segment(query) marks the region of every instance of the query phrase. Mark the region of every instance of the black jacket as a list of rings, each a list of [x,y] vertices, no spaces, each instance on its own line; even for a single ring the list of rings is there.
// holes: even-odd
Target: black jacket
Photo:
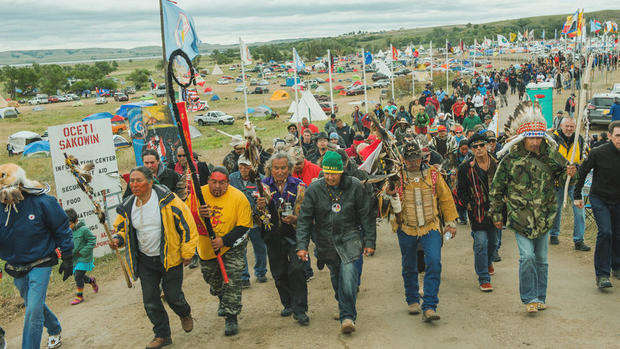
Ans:
[[[468,208],[468,214],[470,218],[472,231],[477,231],[482,230],[487,231],[493,228],[494,225],[488,212],[490,204],[488,195],[490,190],[489,179],[486,171],[484,171],[475,163],[473,158],[468,158],[469,161],[463,161],[458,168],[457,187],[457,195],[463,206]],[[469,173],[473,169],[475,174],[480,181],[482,191],[486,200],[485,204],[481,208],[476,202],[474,184],[470,178]],[[482,222],[477,222],[473,215],[476,211],[486,213]],[[494,163],[497,169],[497,161],[489,153],[490,161]]]
[[[306,191],[304,199],[297,222],[297,250],[308,250],[310,236],[312,231],[316,232],[316,244],[317,258],[324,264],[348,263],[358,259],[364,248],[375,248],[376,234],[376,228],[375,215],[370,213],[370,201],[360,181],[356,178],[343,174],[339,187],[335,188],[333,196],[337,196],[341,192],[339,200],[332,202],[324,177],[312,182]],[[337,202],[339,206],[339,212],[334,212],[333,206]]]
[[[609,142],[593,149],[592,149],[587,159],[580,165],[578,180],[574,192],[574,200],[582,200],[582,191],[586,177],[591,170],[594,169],[590,194],[595,195],[607,204],[615,204],[620,203],[620,186],[618,183],[618,174],[620,174],[620,150],[616,149],[613,143]]]

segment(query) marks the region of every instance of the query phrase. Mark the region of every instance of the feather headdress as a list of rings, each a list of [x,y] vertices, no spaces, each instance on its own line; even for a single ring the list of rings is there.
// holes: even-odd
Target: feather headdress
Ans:
[[[546,133],[546,122],[542,114],[541,108],[538,102],[525,101],[518,104],[512,116],[510,116],[505,124],[504,131],[507,136],[509,141],[504,146],[497,154],[500,157],[509,152],[512,146],[526,138],[545,138],[549,144],[555,147],[556,144],[552,137]]]
[[[24,170],[19,166],[13,163],[9,163],[0,165],[0,202],[5,205],[5,212],[7,212],[7,219],[5,223],[7,227],[10,216],[11,208],[17,212],[16,205],[24,199],[22,192],[24,192],[35,195],[40,195],[49,192],[50,188],[47,184],[43,185],[36,181],[28,179]]]

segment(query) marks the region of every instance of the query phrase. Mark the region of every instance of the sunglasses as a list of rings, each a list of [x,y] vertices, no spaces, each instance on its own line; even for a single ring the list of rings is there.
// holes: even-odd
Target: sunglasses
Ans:
[[[486,143],[480,143],[478,144],[474,144],[470,147],[473,149],[482,148],[486,146]]]
[[[185,157],[185,154],[177,154],[177,157]]]

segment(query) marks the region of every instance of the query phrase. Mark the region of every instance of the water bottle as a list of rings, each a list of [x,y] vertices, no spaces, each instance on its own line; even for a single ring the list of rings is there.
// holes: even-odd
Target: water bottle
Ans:
[[[446,242],[452,238],[452,234],[451,232],[447,232],[444,234],[444,238]]]

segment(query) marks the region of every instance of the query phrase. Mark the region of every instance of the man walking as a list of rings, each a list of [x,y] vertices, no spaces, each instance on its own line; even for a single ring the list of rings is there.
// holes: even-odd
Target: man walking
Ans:
[[[594,259],[597,287],[602,288],[612,287],[609,277],[611,272],[616,279],[620,279],[620,187],[617,182],[617,178],[620,171],[620,121],[613,121],[608,128],[610,141],[592,150],[590,154],[579,169],[579,179],[575,187],[575,206],[584,207],[581,191],[588,173],[593,169],[593,178],[589,198],[598,229]]]

